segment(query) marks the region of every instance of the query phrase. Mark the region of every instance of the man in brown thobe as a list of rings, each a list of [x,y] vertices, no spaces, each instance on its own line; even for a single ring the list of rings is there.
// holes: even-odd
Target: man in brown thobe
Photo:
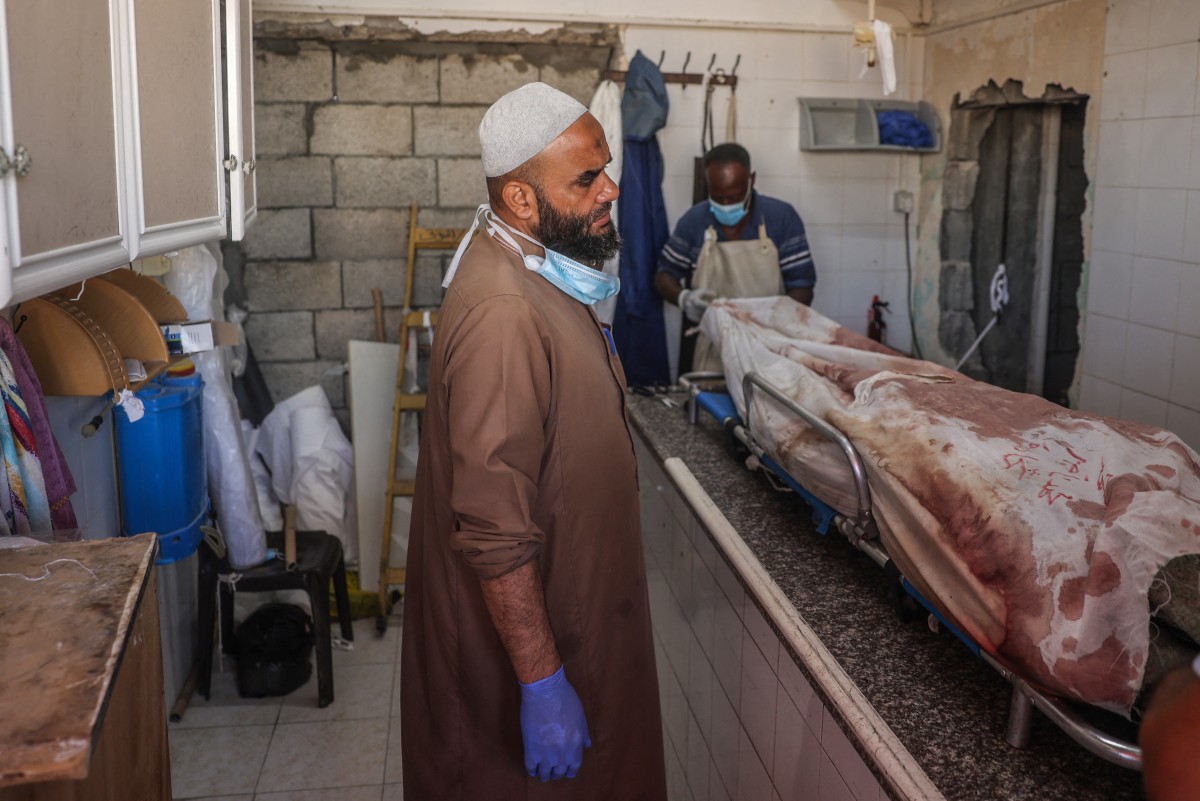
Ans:
[[[499,100],[479,128],[491,208],[482,207],[447,276],[447,289],[433,347],[407,563],[401,681],[404,788],[406,801],[519,801],[532,798],[586,801],[662,801],[666,796],[660,713],[640,527],[635,456],[626,417],[624,375],[610,335],[589,304],[616,289],[593,266],[614,254],[620,242],[608,212],[619,191],[603,170],[610,156],[601,127],[582,105],[543,84],[531,84]]]

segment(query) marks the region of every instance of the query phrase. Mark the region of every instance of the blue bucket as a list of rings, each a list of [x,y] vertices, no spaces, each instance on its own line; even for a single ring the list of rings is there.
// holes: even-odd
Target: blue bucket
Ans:
[[[131,422],[121,406],[114,411],[122,505],[122,530],[126,536],[151,531],[162,533],[189,530],[208,508],[208,497],[202,422],[202,400],[203,380],[196,376],[156,379],[135,394],[144,404],[145,415],[136,422]]]
[[[206,505],[199,514],[187,527],[174,531],[158,534],[159,551],[155,561],[159,565],[165,565],[187,558],[196,552],[199,544],[203,537],[201,526],[205,525],[209,516],[209,509]]]

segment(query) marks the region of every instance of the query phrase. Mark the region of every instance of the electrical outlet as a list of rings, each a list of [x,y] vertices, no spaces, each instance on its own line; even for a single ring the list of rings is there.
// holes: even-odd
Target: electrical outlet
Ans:
[[[910,214],[914,211],[914,198],[913,193],[905,190],[898,190],[894,193],[893,200],[893,208],[897,213]]]

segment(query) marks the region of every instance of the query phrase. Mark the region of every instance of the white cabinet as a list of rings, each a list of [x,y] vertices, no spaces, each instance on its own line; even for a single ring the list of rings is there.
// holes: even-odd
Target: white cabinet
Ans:
[[[236,242],[243,238],[246,226],[252,222],[257,213],[256,198],[256,167],[254,143],[253,90],[252,72],[253,56],[253,34],[251,8],[251,0],[225,0],[227,60],[226,108],[229,120],[229,162],[230,236]]]
[[[13,0],[0,0],[0,277],[0,306],[48,292],[144,257],[234,234],[239,239],[254,213],[250,0]],[[229,87],[236,87],[238,115],[226,112],[235,94]]]

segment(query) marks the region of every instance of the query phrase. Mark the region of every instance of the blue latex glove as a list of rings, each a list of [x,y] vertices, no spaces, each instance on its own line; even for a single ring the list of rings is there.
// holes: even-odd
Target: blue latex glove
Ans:
[[[579,697],[565,677],[564,667],[560,667],[554,674],[531,684],[521,684],[522,698],[520,716],[527,773],[544,781],[575,777],[582,763],[583,749],[591,746],[585,714]]]

